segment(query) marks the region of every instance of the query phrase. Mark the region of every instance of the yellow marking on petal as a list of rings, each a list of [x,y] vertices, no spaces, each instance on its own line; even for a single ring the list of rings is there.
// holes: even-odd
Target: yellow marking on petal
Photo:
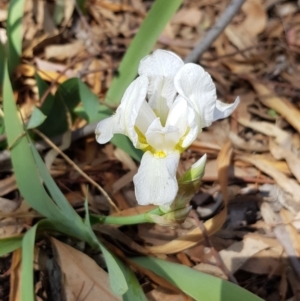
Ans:
[[[180,139],[178,143],[176,144],[175,149],[176,150],[180,152],[178,153],[182,153],[187,147],[182,147],[182,145],[183,141],[188,134],[190,130],[190,127],[188,127],[185,133]]]
[[[143,151],[145,152],[147,151],[151,151],[153,154],[155,151],[155,149],[151,146],[149,145],[145,136],[139,129],[136,125],[134,128],[138,136],[138,140],[140,144],[139,148]]]
[[[167,156],[165,152],[163,151],[157,151],[153,153],[154,156],[158,158],[165,158]]]

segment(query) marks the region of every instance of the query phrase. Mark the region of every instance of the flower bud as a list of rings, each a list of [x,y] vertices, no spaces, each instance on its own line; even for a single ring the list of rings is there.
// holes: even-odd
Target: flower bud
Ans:
[[[189,201],[190,201],[197,191],[201,182],[205,169],[207,155],[205,154],[195,163],[182,175],[178,181],[178,185],[179,187],[177,195],[174,201],[171,206],[172,209],[184,208]]]

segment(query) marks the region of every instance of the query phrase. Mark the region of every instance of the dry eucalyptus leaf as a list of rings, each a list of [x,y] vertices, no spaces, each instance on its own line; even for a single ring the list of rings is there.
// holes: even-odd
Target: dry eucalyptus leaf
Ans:
[[[121,297],[117,296],[111,291],[109,282],[108,273],[103,270],[95,261],[88,256],[72,247],[53,238],[50,238],[54,248],[54,252],[56,259],[60,266],[62,273],[63,273],[64,285],[67,301],[74,301],[84,299],[86,301],[90,301],[99,300],[100,295],[102,301],[112,301],[121,300]]]

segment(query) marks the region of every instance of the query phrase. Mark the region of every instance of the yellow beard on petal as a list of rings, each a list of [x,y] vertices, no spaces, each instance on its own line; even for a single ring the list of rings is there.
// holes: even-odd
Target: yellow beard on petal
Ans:
[[[157,158],[164,158],[168,155],[163,151],[156,151],[152,154]]]

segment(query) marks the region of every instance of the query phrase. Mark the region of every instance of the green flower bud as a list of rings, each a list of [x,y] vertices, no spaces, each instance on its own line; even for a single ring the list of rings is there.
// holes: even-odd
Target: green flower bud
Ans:
[[[177,195],[174,201],[170,207],[174,210],[180,208],[184,208],[189,201],[190,201],[197,191],[201,182],[202,178],[204,174],[207,156],[205,154],[195,163],[182,175],[178,181],[178,185],[179,187]]]

